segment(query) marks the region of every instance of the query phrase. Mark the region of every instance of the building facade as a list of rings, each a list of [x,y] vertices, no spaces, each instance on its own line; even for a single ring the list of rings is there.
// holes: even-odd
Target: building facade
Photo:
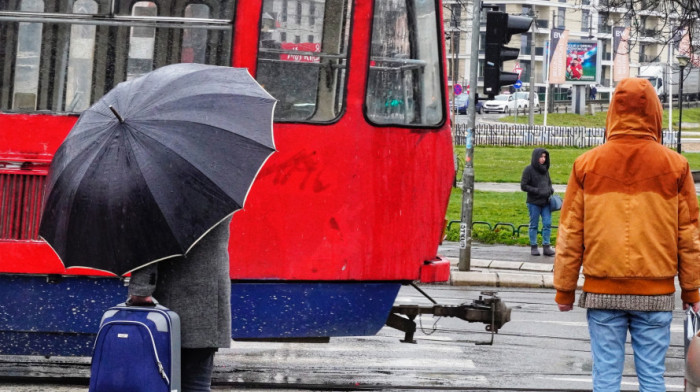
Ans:
[[[523,84],[522,90],[530,90],[530,75],[534,72],[534,85],[542,100],[546,85],[546,54],[552,28],[562,28],[569,30],[569,40],[598,40],[600,70],[596,86],[598,99],[607,99],[614,88],[612,81],[613,27],[634,25],[629,42],[629,54],[630,76],[637,76],[643,67],[660,63],[672,64],[676,61],[673,46],[668,44],[674,21],[668,21],[664,13],[642,8],[636,12],[637,18],[633,21],[625,19],[625,9],[602,10],[607,8],[602,0],[524,0],[526,1],[484,2],[484,6],[495,7],[500,11],[514,15],[533,16],[534,41],[531,45],[530,39],[533,32],[514,36],[507,46],[520,49],[519,59],[505,62],[503,69],[511,72],[518,66],[522,69],[521,80]],[[444,0],[444,11],[448,73],[448,83],[452,85],[458,83],[466,86],[469,82],[470,54],[479,54],[478,79],[479,85],[478,94],[483,92],[483,68],[486,28],[486,7],[481,12],[479,48],[471,51],[472,2],[456,0]],[[567,99],[570,84],[552,85],[555,92],[554,99]],[[534,62],[531,56],[534,49]]]

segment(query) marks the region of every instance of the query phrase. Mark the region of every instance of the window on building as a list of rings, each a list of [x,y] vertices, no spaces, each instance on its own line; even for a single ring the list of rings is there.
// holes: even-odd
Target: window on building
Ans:
[[[524,33],[520,35],[520,54],[526,55],[531,53],[530,42],[531,37],[532,33]]]
[[[297,26],[302,24],[302,4],[301,0],[297,0],[296,5],[296,13],[295,18]]]
[[[461,4],[452,4],[450,8],[451,9],[450,20],[450,27],[454,28],[458,28],[460,27],[461,15],[462,8]]]
[[[590,17],[590,11],[588,10],[582,10],[581,26],[581,30],[582,32],[586,32],[590,34],[592,34],[592,25]]]
[[[313,0],[312,0],[310,4],[309,5],[309,26],[313,26],[316,23],[315,18],[316,10],[316,6]]]
[[[606,13],[601,12],[599,13],[598,14],[598,32],[601,33],[611,33],[611,28],[608,24],[609,15]]]
[[[566,18],[566,8],[560,7],[558,8],[557,19],[557,26],[560,28],[565,28]]]
[[[526,83],[529,83],[530,79],[531,71],[531,65],[530,61],[525,60],[520,62],[520,65],[522,69],[522,74],[521,72],[520,80]]]

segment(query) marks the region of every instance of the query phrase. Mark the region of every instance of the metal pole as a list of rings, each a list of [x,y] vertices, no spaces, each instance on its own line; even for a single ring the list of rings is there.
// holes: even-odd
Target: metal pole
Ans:
[[[682,119],[683,97],[683,88],[684,70],[685,66],[680,66],[679,100],[679,122],[677,136],[677,151],[680,155],[681,151],[681,137]]]
[[[552,112],[553,114],[555,105],[554,104],[554,100],[555,96],[554,92],[554,88],[551,84],[550,86],[548,80],[549,96],[549,105],[548,109],[551,114]],[[556,28],[556,20],[557,18],[556,11],[552,11],[552,28]],[[550,56],[554,49],[554,48],[551,47],[551,41],[550,43]],[[549,61],[549,59],[546,60]]]
[[[671,67],[673,55],[673,45],[669,45],[668,54],[669,52],[667,63],[665,69],[665,75],[664,88],[667,92],[668,110],[668,125],[669,135],[672,131],[672,120],[673,104],[673,100],[672,93],[673,95],[672,80],[672,67]]]
[[[451,40],[451,55],[452,61],[451,65],[452,81],[452,131],[453,137],[455,134],[455,130],[456,126],[458,109],[456,107],[456,100],[455,89],[456,81],[455,58],[455,54],[454,49],[455,45],[454,40],[454,30],[452,30],[450,36],[451,34],[450,42]],[[454,15],[451,15],[451,20],[454,21]],[[454,26],[451,27],[454,29]],[[454,12],[454,10],[451,11]]]
[[[473,0],[471,43],[470,70],[470,82],[469,103],[467,113],[468,120],[467,125],[467,131],[465,141],[466,152],[465,157],[462,184],[462,203],[460,232],[459,236],[460,248],[458,269],[461,271],[469,271],[471,262],[472,227],[474,180],[473,155],[474,155],[473,142],[473,137],[475,130],[475,126],[476,114],[475,110],[476,98],[476,93],[478,86],[478,67],[480,27],[480,19],[481,1]]]
[[[529,85],[530,83],[529,106],[529,114],[528,123],[531,128],[534,126],[535,95],[536,94],[535,81],[534,72],[535,74],[535,42],[534,38],[536,30],[536,20],[532,25],[532,31],[530,36],[529,45],[531,53],[530,66],[530,78]],[[535,16],[535,5],[531,5],[531,12],[533,19]]]

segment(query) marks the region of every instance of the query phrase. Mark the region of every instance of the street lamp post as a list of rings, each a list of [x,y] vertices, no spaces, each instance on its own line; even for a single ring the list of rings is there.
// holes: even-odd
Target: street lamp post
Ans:
[[[682,119],[683,97],[683,90],[684,68],[688,65],[690,58],[684,54],[679,54],[677,58],[679,65],[680,70],[679,85],[679,120],[677,136],[677,152],[681,154],[681,139]]]

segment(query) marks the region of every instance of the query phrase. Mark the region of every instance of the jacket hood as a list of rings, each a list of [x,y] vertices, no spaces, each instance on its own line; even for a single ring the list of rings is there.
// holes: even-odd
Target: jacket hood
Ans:
[[[535,148],[532,153],[531,162],[531,166],[538,171],[543,173],[549,170],[550,164],[550,158],[549,154],[547,150],[543,148]],[[544,165],[539,164],[539,158],[543,152],[546,154],[546,159]]]
[[[619,83],[615,90],[606,120],[606,139],[612,139],[621,136],[650,137],[660,143],[662,142],[662,117],[663,111],[662,106],[654,89],[648,80],[639,78],[626,78]]]

